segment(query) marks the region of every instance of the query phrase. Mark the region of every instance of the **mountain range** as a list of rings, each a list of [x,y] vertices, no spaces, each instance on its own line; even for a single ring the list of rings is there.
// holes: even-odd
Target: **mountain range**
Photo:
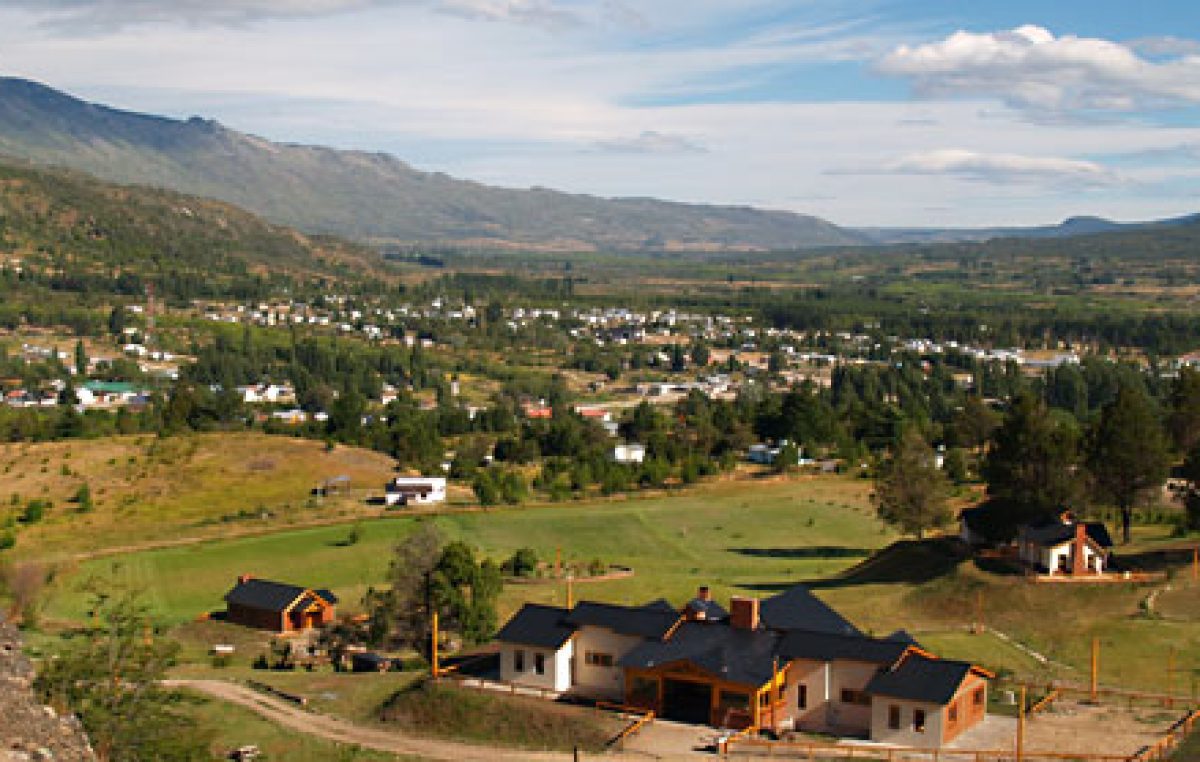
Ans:
[[[198,117],[182,120],[125,111],[85,101],[33,81],[0,77],[0,155],[88,173],[108,182],[156,187],[224,201],[308,234],[329,234],[376,244],[430,244],[483,249],[531,249],[555,251],[755,251],[833,247],[975,242],[1006,238],[1050,239],[1171,227],[1196,221],[1200,215],[1141,223],[1119,223],[1097,217],[1075,217],[1052,226],[976,228],[845,228],[810,215],[745,207],[682,203],[645,198],[605,198],[538,188],[524,190],[495,187],[417,169],[391,155],[276,142],[233,130],[215,121]]]
[[[90,173],[106,181],[160,187],[222,200],[308,233],[332,234],[363,241],[453,244],[461,246],[537,248],[555,250],[759,250],[871,243],[867,237],[812,216],[742,207],[687,204],[640,198],[608,199],[541,189],[521,190],[493,187],[416,169],[390,155],[272,142],[199,118],[180,120],[123,111],[81,100],[38,83],[12,78],[0,78],[0,154]]]

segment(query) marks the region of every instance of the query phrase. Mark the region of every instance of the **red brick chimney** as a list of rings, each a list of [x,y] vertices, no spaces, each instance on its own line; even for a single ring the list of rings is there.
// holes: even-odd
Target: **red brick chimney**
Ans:
[[[739,629],[754,630],[759,627],[759,599],[734,596],[730,600],[730,622],[732,626]]]
[[[242,574],[238,576],[238,584],[244,584],[253,579],[254,579],[254,575],[250,574]]]
[[[1075,523],[1075,535],[1072,546],[1072,575],[1085,575],[1088,571],[1086,560],[1087,528],[1086,524],[1082,523]]]
[[[708,585],[703,585],[698,588],[697,597],[700,600],[706,601],[711,601],[711,591]]]

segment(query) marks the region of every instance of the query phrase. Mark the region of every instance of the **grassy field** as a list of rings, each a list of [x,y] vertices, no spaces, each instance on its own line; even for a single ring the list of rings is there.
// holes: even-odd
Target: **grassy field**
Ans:
[[[219,536],[228,532],[270,528],[363,509],[362,499],[311,499],[310,490],[323,480],[340,475],[350,476],[352,486],[378,493],[392,472],[393,460],[378,453],[343,446],[327,452],[323,442],[240,432],[160,438],[150,435],[44,443],[0,444],[0,524],[12,522],[30,499],[49,500],[53,505],[41,522],[19,528],[15,556],[26,557],[89,552],[102,548],[190,536]],[[84,483],[88,486],[95,508],[85,513],[72,499]]]
[[[93,577],[112,578],[144,591],[148,603],[169,623],[180,623],[222,606],[221,598],[241,572],[330,588],[343,599],[342,611],[353,610],[368,586],[380,584],[385,578],[391,547],[422,521],[431,521],[450,539],[464,539],[499,561],[524,545],[533,547],[543,559],[552,561],[560,547],[565,561],[588,562],[594,559],[633,567],[635,574],[629,579],[577,584],[577,595],[627,603],[642,602],[661,596],[684,601],[699,584],[710,584],[721,599],[735,591],[754,593],[776,589],[802,580],[826,577],[847,568],[895,538],[877,521],[865,499],[868,482],[839,478],[808,478],[779,482],[719,482],[674,495],[624,500],[569,503],[550,507],[454,513],[430,517],[386,517],[362,523],[358,543],[347,545],[349,526],[328,526],[147,551],[86,561],[64,571],[53,589],[46,613],[52,620],[79,621],[88,601],[79,583]],[[508,585],[502,603],[502,615],[527,600],[563,602],[566,590],[560,582]]]
[[[212,748],[214,759],[227,759],[229,750],[245,745],[257,745],[269,762],[395,762],[400,758],[391,754],[335,743],[278,726],[239,706],[206,699],[200,699],[186,710],[190,716],[216,732]]]

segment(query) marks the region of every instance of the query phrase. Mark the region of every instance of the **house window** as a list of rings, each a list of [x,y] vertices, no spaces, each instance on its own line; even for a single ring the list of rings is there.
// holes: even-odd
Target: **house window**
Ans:
[[[901,710],[899,706],[890,704],[888,712],[888,729],[897,730],[900,728],[901,720]]]
[[[585,663],[589,666],[609,668],[613,667],[614,663],[614,658],[612,654],[590,651],[585,652]]]
[[[525,672],[525,652],[521,649],[516,649],[513,653],[513,668],[515,672]]]
[[[803,684],[799,684],[797,687],[797,708],[802,709],[807,709],[807,685]]]
[[[534,653],[534,670],[536,675],[545,675],[545,655],[540,652]]]
[[[847,704],[851,704],[863,706],[870,706],[870,698],[865,692],[849,689],[842,689],[841,694],[841,702]]]
[[[976,706],[983,706],[985,703],[985,688],[981,686],[976,689],[973,694],[973,704]]]
[[[913,713],[913,730],[918,733],[924,733],[926,729],[926,712],[921,709],[915,709]]]

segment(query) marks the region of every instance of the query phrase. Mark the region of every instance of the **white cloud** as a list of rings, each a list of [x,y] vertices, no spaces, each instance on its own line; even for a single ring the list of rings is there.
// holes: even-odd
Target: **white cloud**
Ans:
[[[1129,41],[1127,45],[1132,49],[1147,56],[1156,56],[1171,57],[1200,54],[1200,41],[1170,35],[1162,36],[1144,37]]]
[[[1179,56],[1160,62],[1146,60],[1129,46],[1107,40],[1066,35],[1059,38],[1045,28],[1028,24],[1008,31],[988,33],[957,32],[940,41],[917,46],[901,45],[878,62],[880,72],[910,80],[917,95],[926,98],[965,97],[997,97],[1016,108],[1038,112],[1103,111],[1127,112],[1149,107],[1176,106],[1200,103],[1200,56]]]
[[[993,183],[1042,182],[1094,185],[1108,185],[1117,181],[1116,176],[1098,163],[1059,157],[1030,156],[1004,153],[985,153],[961,149],[939,149],[928,151],[911,153],[884,164],[878,171],[885,173],[927,175],[946,175]]]
[[[661,133],[657,131],[643,131],[638,136],[607,139],[597,141],[593,144],[595,149],[610,153],[659,154],[679,154],[704,153],[707,149],[682,135]]]
[[[173,0],[166,2],[159,0],[8,0],[9,7],[22,7],[38,14],[44,26],[58,31],[79,34],[114,30],[145,24],[182,24],[228,26],[239,26],[271,20],[318,18],[390,6],[416,6],[468,19],[556,27],[575,25],[582,21],[581,17],[557,0]],[[614,14],[614,0],[609,0],[601,10],[604,15]]]

